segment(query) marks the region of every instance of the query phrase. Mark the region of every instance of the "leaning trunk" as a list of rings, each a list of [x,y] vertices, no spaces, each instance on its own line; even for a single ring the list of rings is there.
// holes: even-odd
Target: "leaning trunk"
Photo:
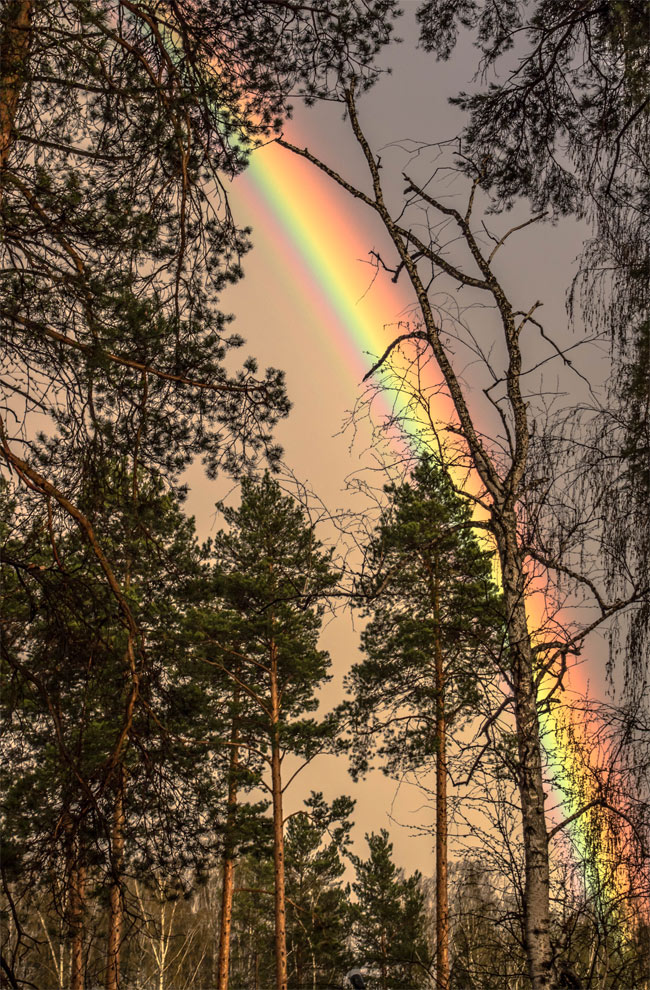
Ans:
[[[232,722],[228,793],[227,828],[222,868],[222,893],[218,963],[217,990],[227,990],[229,978],[229,967],[235,864],[233,841],[233,834],[236,822],[237,802],[237,771],[239,755],[237,718],[235,715]],[[236,706],[239,697],[236,690],[233,698]]]
[[[510,663],[510,672],[512,679],[518,752],[518,786],[521,806],[525,872],[524,917],[527,960],[532,990],[546,990],[554,985],[553,964],[549,927],[550,918],[548,837],[544,808],[543,771],[534,667],[525,606],[525,577],[516,537],[516,520],[513,512],[509,517],[503,513],[503,527],[496,526],[503,579],[504,601],[507,616]]]
[[[273,641],[271,647],[271,748],[272,795],[273,805],[274,848],[275,938],[276,982],[276,990],[287,990],[286,919],[282,790],[281,767],[281,753],[279,733],[280,707],[280,697],[278,683],[277,647]]]
[[[436,958],[437,962],[436,975],[437,990],[449,990],[449,921],[448,898],[448,831],[447,808],[447,776],[445,682],[440,627],[440,591],[437,561],[434,576],[435,671],[436,701],[436,736],[437,744],[436,767]]]
[[[106,976],[106,990],[119,990],[120,976],[120,954],[123,918],[123,894],[122,887],[124,856],[124,782],[125,773],[123,767],[119,767],[115,793],[115,798],[111,836],[112,872],[112,881],[110,898]]]

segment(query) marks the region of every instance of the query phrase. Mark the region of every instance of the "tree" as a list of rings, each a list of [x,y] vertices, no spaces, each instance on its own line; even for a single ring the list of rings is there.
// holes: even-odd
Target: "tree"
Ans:
[[[285,864],[287,903],[287,940],[289,964],[289,981],[297,987],[336,984],[352,963],[348,944],[350,907],[343,881],[345,866],[342,857],[348,857],[352,823],[349,819],[355,803],[346,797],[336,798],[330,806],[324,801],[322,793],[312,793],[303,810],[289,817],[287,824],[285,847]]]
[[[491,577],[491,554],[480,549],[472,532],[471,507],[458,497],[449,478],[426,455],[417,465],[409,481],[385,486],[388,502],[366,552],[366,564],[373,578],[365,611],[372,617],[362,634],[362,648],[367,659],[353,667],[347,681],[354,698],[344,706],[352,719],[355,773],[367,768],[373,749],[381,758],[384,773],[428,771],[435,759],[436,797],[436,986],[447,990],[449,983],[449,934],[447,881],[447,818],[448,736],[469,716],[477,713],[482,676],[491,680],[496,669],[493,656],[500,653],[498,599]]]
[[[427,977],[430,961],[426,938],[426,919],[424,909],[424,897],[421,887],[421,875],[417,872],[407,879],[402,876],[392,860],[392,847],[386,829],[366,836],[370,854],[367,860],[351,856],[357,875],[351,886],[357,900],[352,907],[355,949],[359,959],[364,959],[366,967],[379,972],[379,987],[383,990],[396,990],[429,985]]]
[[[191,460],[202,454],[210,471],[239,469],[262,452],[277,460],[271,428],[289,410],[282,373],[272,368],[260,376],[252,357],[234,374],[227,367],[229,357],[244,341],[228,330],[229,317],[219,308],[222,289],[242,276],[241,259],[249,246],[248,232],[237,226],[228,202],[225,180],[241,171],[256,140],[270,133],[288,112],[287,94],[296,89],[311,99],[329,92],[331,72],[359,73],[371,83],[375,55],[389,37],[397,0],[321,0],[306,5],[284,2],[113,0],[8,0],[0,18],[0,219],[2,246],[0,319],[7,350],[3,386],[2,456],[23,487],[32,489],[73,519],[87,539],[121,609],[136,651],[138,637],[126,596],[77,501],[81,485],[90,481],[96,460],[131,451],[135,476],[140,463],[174,481]],[[24,440],[44,422],[56,439],[45,464]]]
[[[303,509],[281,491],[279,484],[266,473],[259,482],[243,478],[241,504],[237,509],[221,507],[230,531],[217,534],[212,548],[216,562],[217,610],[204,621],[205,661],[239,686],[242,709],[236,745],[241,753],[264,765],[266,774],[262,784],[272,799],[274,867],[276,984],[279,990],[286,990],[287,977],[284,827],[283,794],[297,772],[330,743],[335,727],[331,717],[319,723],[306,715],[317,707],[316,689],[328,678],[329,656],[317,647],[324,606],[323,598],[338,579],[331,562],[332,553],[321,546]],[[299,757],[301,765],[286,779],[282,765],[288,755]]]
[[[487,857],[473,857],[460,862],[452,874],[452,898],[451,987],[456,990],[479,987],[483,990],[499,990],[504,986],[520,987],[526,967],[517,925],[515,905],[505,897],[498,887],[497,871]]]
[[[137,502],[132,501],[132,477],[115,464],[81,504],[97,526],[117,565],[153,660],[140,687],[141,707],[128,702],[131,686],[124,632],[109,589],[100,579],[91,584],[86,562],[89,551],[73,529],[55,547],[57,567],[45,563],[52,551],[37,500],[32,520],[7,518],[2,550],[3,579],[7,597],[3,642],[4,747],[8,757],[3,878],[18,899],[30,899],[32,886],[47,890],[67,924],[72,951],[71,987],[84,987],[83,953],[87,904],[99,888],[109,892],[106,965],[106,986],[117,987],[125,910],[130,897],[126,878],[156,872],[169,888],[182,888],[189,864],[200,870],[213,842],[207,831],[218,826],[219,784],[208,761],[196,759],[204,753],[205,708],[185,669],[184,612],[204,568],[191,521],[184,518],[176,500],[155,481],[141,481]]]
[[[536,0],[531,4],[471,0],[461,8],[450,0],[425,0],[417,12],[424,48],[447,60],[453,52],[460,27],[471,30],[481,55],[481,70],[501,69],[501,79],[472,94],[461,93],[454,101],[470,114],[464,138],[467,151],[485,160],[485,181],[494,184],[504,204],[519,196],[530,197],[537,210],[549,204],[561,213],[588,214],[590,207],[610,211],[622,207],[642,211],[647,170],[647,132],[643,125],[648,112],[647,84],[650,65],[648,58],[647,9],[636,0],[623,4],[616,0],[561,3],[557,0]]]
[[[533,990],[542,990],[557,981],[549,928],[549,835],[545,818],[544,764],[540,736],[539,705],[554,694],[563,675],[567,656],[579,652],[587,634],[647,595],[647,575],[629,581],[624,594],[611,598],[577,567],[570,566],[560,544],[549,558],[535,542],[535,517],[554,480],[547,477],[547,465],[530,466],[531,441],[543,423],[544,407],[539,401],[540,386],[524,367],[525,350],[534,329],[548,337],[534,314],[540,303],[513,303],[498,272],[495,257],[516,228],[512,228],[485,246],[485,232],[476,232],[473,214],[482,173],[478,167],[464,209],[448,203],[432,184],[436,174],[422,177],[401,173],[406,187],[404,200],[392,209],[386,190],[388,167],[373,151],[360,123],[354,87],[342,87],[349,125],[368,170],[370,192],[354,184],[309,151],[280,138],[279,144],[311,162],[351,195],[371,209],[383,226],[395,257],[387,259],[375,251],[375,262],[394,278],[407,277],[417,302],[418,320],[392,341],[366,377],[385,369],[404,346],[416,347],[416,359],[430,358],[440,372],[441,387],[450,400],[454,412],[447,423],[433,416],[427,391],[416,374],[411,380],[400,368],[395,375],[402,409],[416,409],[419,422],[428,424],[428,442],[444,464],[453,465],[459,493],[471,499],[484,515],[473,523],[492,535],[499,560],[505,621],[502,675],[511,692],[505,704],[514,715],[517,748],[516,777],[522,820],[525,867],[525,928],[529,976]],[[536,580],[544,581],[548,600],[554,603],[558,576],[581,594],[589,595],[596,612],[594,619],[564,629],[551,617],[534,629],[526,607]],[[436,293],[445,281],[451,294],[462,287],[491,308],[490,343],[485,342],[486,326],[474,330],[468,314],[443,318],[436,308]],[[478,360],[472,390],[465,379],[463,360]],[[446,227],[453,227],[455,252],[450,256]],[[562,353],[553,342],[549,361]],[[417,442],[427,443],[426,430],[421,430]],[[478,398],[482,395],[486,403],[481,411]]]
[[[446,60],[453,53],[460,26],[471,31],[480,54],[481,80],[491,71],[496,79],[472,94],[462,93],[454,100],[469,116],[463,135],[463,152],[481,165],[481,183],[495,191],[499,208],[510,206],[517,197],[528,197],[536,211],[550,209],[557,215],[573,214],[590,222],[594,235],[583,251],[580,271],[569,292],[569,309],[576,311],[580,302],[589,327],[603,327],[610,337],[615,370],[609,381],[608,406],[594,422],[583,455],[595,464],[587,482],[604,501],[606,538],[625,551],[623,555],[604,554],[611,589],[622,586],[630,569],[640,581],[650,568],[650,549],[637,535],[646,530],[646,504],[650,495],[647,472],[638,471],[639,460],[649,463],[650,406],[647,400],[647,350],[650,272],[649,237],[650,158],[649,121],[650,44],[646,4],[640,0],[537,0],[533,3],[471,1],[460,5],[451,0],[426,0],[418,11],[423,47]],[[648,645],[650,606],[647,602],[626,627],[627,677],[637,677]],[[638,395],[632,416],[629,412],[630,389]],[[584,438],[587,427],[582,421],[579,428]]]

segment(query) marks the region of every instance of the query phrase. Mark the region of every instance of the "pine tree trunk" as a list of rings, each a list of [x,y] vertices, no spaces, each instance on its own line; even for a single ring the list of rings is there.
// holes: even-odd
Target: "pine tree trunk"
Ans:
[[[85,904],[85,894],[86,874],[85,867],[78,861],[73,879],[71,894],[71,922],[72,932],[71,955],[71,969],[70,982],[71,990],[84,990],[85,977],[84,970],[84,930],[83,919]]]
[[[447,777],[445,680],[440,628],[440,585],[437,560],[434,573],[435,671],[436,701],[436,733],[437,743],[436,766],[436,964],[436,980],[437,990],[448,990],[450,974],[449,969],[449,921],[448,898],[448,831],[447,808]]]
[[[280,701],[278,684],[277,657],[277,649],[275,642],[271,642],[271,704],[272,786],[274,841],[275,945],[276,973],[276,990],[287,990],[286,914],[285,895],[284,847],[281,765],[281,755],[279,733]]]
[[[122,881],[124,858],[124,798],[125,772],[123,767],[119,767],[115,795],[112,830],[111,834],[112,870],[113,877],[111,886],[107,952],[106,981],[106,990],[119,990],[120,976],[120,954],[123,918]]]
[[[15,135],[15,120],[21,91],[25,82],[32,30],[33,3],[28,0],[10,0],[3,6],[0,42],[0,173],[6,167]],[[2,185],[0,176],[0,204],[2,201]]]
[[[81,843],[75,838],[72,822],[67,829],[65,844],[66,902],[66,911],[70,952],[70,969],[69,978],[70,990],[84,990],[83,944],[84,938],[83,920],[85,896],[85,869],[82,864]]]
[[[228,789],[227,832],[222,867],[222,892],[218,963],[217,990],[227,990],[229,978],[230,951],[235,864],[232,835],[235,826],[238,794],[236,773],[239,759],[238,732],[238,720],[234,715],[231,732],[231,746]],[[238,703],[238,691],[236,687],[234,694],[234,704]]]
[[[503,513],[508,528],[496,527],[503,579],[504,601],[508,623],[510,666],[513,687],[518,755],[518,780],[522,817],[525,874],[524,919],[528,968],[532,990],[545,990],[556,985],[553,972],[553,957],[550,940],[549,870],[548,839],[544,808],[543,772],[533,659],[525,607],[525,578],[516,537],[516,521],[514,513]]]

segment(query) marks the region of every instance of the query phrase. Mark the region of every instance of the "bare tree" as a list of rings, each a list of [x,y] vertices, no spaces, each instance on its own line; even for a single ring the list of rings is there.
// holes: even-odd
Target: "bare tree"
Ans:
[[[453,476],[459,491],[473,500],[480,514],[475,525],[492,536],[498,555],[506,618],[507,652],[502,674],[510,690],[508,702],[514,715],[517,746],[516,774],[524,848],[524,921],[528,971],[533,990],[557,986],[559,978],[550,935],[549,877],[549,829],[545,812],[544,770],[539,710],[562,679],[568,654],[577,653],[589,632],[638,599],[644,589],[631,587],[628,596],[611,601],[588,579],[564,567],[560,559],[539,560],[543,578],[549,582],[560,572],[590,592],[597,614],[567,630],[535,628],[526,609],[535,587],[527,521],[527,493],[534,480],[530,473],[531,440],[535,434],[534,387],[525,359],[535,365],[549,361],[521,342],[524,332],[536,329],[551,349],[551,355],[569,364],[569,359],[549,338],[534,314],[542,303],[518,305],[510,297],[496,269],[495,258],[514,231],[542,220],[542,214],[515,226],[485,246],[485,232],[476,233],[473,210],[481,176],[478,170],[465,206],[461,211],[431,191],[437,172],[422,182],[402,172],[406,188],[403,201],[393,210],[389,204],[393,191],[383,161],[372,149],[359,120],[353,86],[343,95],[350,127],[367,166],[372,191],[365,191],[307,150],[280,138],[280,145],[311,162],[379,218],[389,238],[395,262],[388,262],[375,252],[375,262],[395,279],[406,276],[417,299],[417,319],[393,340],[366,377],[378,373],[401,347],[415,344],[424,356],[433,358],[453,407],[453,420],[444,424],[435,421],[418,380],[403,383],[407,394],[429,420],[442,463],[456,467]],[[443,280],[486,301],[492,313],[481,312],[481,327],[476,329],[459,318],[450,324],[436,305],[436,292]],[[477,420],[475,400],[459,362],[467,356],[479,362],[490,378],[483,392],[490,403],[496,425],[490,435]]]

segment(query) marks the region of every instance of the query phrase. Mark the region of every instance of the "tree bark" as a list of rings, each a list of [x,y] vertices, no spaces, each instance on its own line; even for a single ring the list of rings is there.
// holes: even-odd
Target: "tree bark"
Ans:
[[[545,818],[542,759],[533,658],[525,606],[525,575],[517,540],[517,526],[515,514],[513,510],[501,513],[495,524],[501,567],[509,640],[510,671],[512,679],[518,752],[518,785],[521,807],[524,854],[525,884],[524,922],[529,976],[533,990],[544,990],[555,985],[553,957],[550,938],[549,873],[548,834]]]
[[[434,603],[435,653],[436,717],[436,735],[437,741],[436,764],[436,983],[438,990],[448,990],[450,974],[449,967],[449,920],[448,897],[448,831],[447,808],[447,775],[445,681],[442,646],[440,632],[440,585],[437,560],[434,567]]]
[[[82,859],[81,841],[75,837],[72,822],[70,822],[66,830],[65,845],[65,861],[67,905],[66,911],[70,952],[70,990],[84,990],[84,962],[83,958],[84,934],[85,879],[86,875]]]
[[[218,962],[217,990],[227,990],[229,979],[230,950],[232,919],[232,911],[235,869],[235,859],[232,841],[232,834],[235,826],[238,792],[236,775],[239,759],[238,732],[238,721],[235,715],[232,720],[230,761],[228,783],[227,816],[227,832],[222,867],[222,891]],[[238,690],[236,686],[233,697],[236,706],[238,699]]]
[[[286,924],[283,816],[281,763],[281,753],[279,733],[280,707],[280,695],[278,683],[278,665],[276,644],[272,640],[271,645],[270,683],[271,691],[271,766],[274,840],[275,942],[276,980],[276,990],[287,990],[287,977]]]
[[[85,983],[84,962],[84,931],[83,918],[85,906],[86,880],[86,867],[80,863],[77,868],[73,891],[74,901],[73,914],[74,924],[71,951],[71,990],[84,990]]]
[[[0,205],[2,200],[1,173],[6,167],[15,136],[15,121],[21,92],[25,81],[32,31],[32,21],[33,5],[31,0],[10,0],[4,7],[1,29],[0,44]]]
[[[112,868],[112,880],[110,899],[106,975],[106,990],[119,990],[120,978],[120,955],[123,919],[123,897],[122,886],[124,859],[124,804],[125,772],[122,765],[118,768],[111,838]]]
[[[71,899],[70,908],[70,921],[72,937],[71,942],[71,963],[70,982],[71,990],[84,990],[85,981],[84,966],[84,924],[83,920],[85,903],[86,868],[77,858],[72,879],[70,895]]]

